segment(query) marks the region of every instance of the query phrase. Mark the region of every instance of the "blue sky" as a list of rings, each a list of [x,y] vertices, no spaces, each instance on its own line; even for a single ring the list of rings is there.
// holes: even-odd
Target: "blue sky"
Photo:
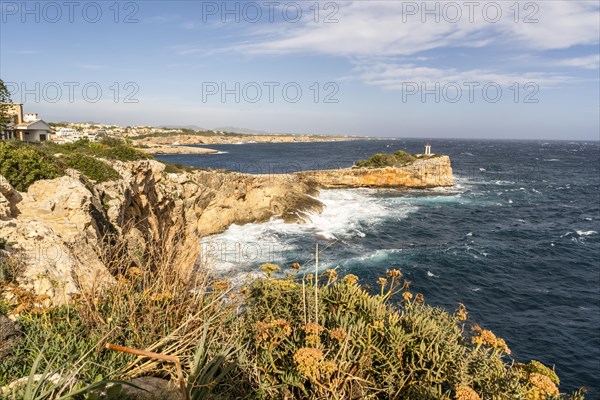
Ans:
[[[13,91],[13,101],[25,103],[27,112],[38,112],[46,121],[93,121],[126,125],[195,125],[206,128],[233,126],[279,133],[310,133],[437,138],[443,137],[579,139],[599,139],[600,103],[599,69],[600,5],[598,1],[477,2],[345,1],[332,2],[296,1],[192,1],[0,2],[0,76]]]

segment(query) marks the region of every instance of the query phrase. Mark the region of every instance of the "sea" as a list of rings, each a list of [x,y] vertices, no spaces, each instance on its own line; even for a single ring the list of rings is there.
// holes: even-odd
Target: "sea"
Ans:
[[[456,186],[448,188],[394,190],[390,189],[342,189],[322,190],[318,198],[327,206],[321,214],[310,215],[310,222],[303,224],[286,224],[277,218],[262,224],[233,225],[223,233],[204,238],[202,244],[207,263],[223,274],[238,280],[257,273],[259,264],[273,262],[285,266],[298,261],[307,272],[315,269],[315,248],[319,245],[319,269],[337,268],[340,274],[356,274],[362,283],[376,289],[376,279],[392,268],[400,269],[411,283],[412,291],[422,293],[428,303],[452,311],[461,303],[465,305],[471,318],[484,328],[505,339],[515,360],[522,362],[534,359],[555,367],[561,379],[561,391],[569,392],[583,386],[589,388],[587,398],[598,399],[600,392],[600,142],[578,141],[466,140],[435,139],[431,141],[432,153],[450,155]],[[220,151],[217,155],[157,155],[160,160],[193,166],[267,175],[298,171],[346,167],[375,153],[389,153],[399,150],[422,154],[425,143],[424,139],[382,139],[333,142],[291,143],[246,143],[206,146]]]

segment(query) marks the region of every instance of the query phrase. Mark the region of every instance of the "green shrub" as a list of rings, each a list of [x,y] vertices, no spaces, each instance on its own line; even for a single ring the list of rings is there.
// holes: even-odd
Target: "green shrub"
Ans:
[[[105,182],[105,181],[118,179],[119,175],[116,170],[106,163],[96,158],[77,153],[66,156],[64,160],[66,166],[79,171],[88,178],[97,182]]]
[[[476,327],[473,334],[464,333],[466,314],[463,308],[452,314],[424,303],[423,296],[410,294],[407,282],[401,283],[401,272],[394,270],[388,271],[387,278],[380,278],[381,292],[375,296],[361,288],[352,274],[338,281],[336,271],[327,270],[318,287],[311,274],[303,281],[289,275],[284,279],[273,279],[269,275],[280,268],[270,264],[264,266],[268,276],[251,282],[246,289],[241,322],[242,348],[247,349],[240,358],[236,380],[248,386],[240,387],[240,393],[252,393],[252,398],[353,399],[409,399],[413,400],[438,399],[582,399],[581,393],[559,397],[555,379],[548,368],[530,364],[520,369],[507,362],[510,352],[502,339],[496,338],[492,332]],[[393,301],[400,292],[401,298]]]
[[[128,161],[133,161],[147,159],[151,159],[152,157],[140,151],[126,145],[121,144],[111,147],[107,147],[97,152],[97,156],[111,160]]]
[[[36,181],[42,179],[52,179],[60,176],[61,172],[57,165],[56,161],[38,150],[32,145],[13,142],[0,142],[0,175],[4,176],[13,187],[20,191],[26,191],[29,186]]]
[[[121,140],[113,138],[106,138],[101,142],[90,142],[86,140],[82,140],[72,143],[58,144],[47,142],[42,145],[42,150],[51,154],[62,154],[66,155],[76,153],[102,158],[109,160],[129,161],[133,161],[145,159],[151,159],[152,157],[133,148],[127,145]]]
[[[416,160],[416,157],[404,151],[400,150],[392,154],[375,154],[369,158],[365,160],[361,160],[355,163],[355,168],[372,168],[395,167],[400,167],[409,164]]]

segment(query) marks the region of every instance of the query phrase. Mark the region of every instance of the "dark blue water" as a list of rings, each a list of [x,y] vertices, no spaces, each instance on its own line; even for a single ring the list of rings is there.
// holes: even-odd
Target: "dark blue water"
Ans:
[[[311,224],[287,225],[277,221],[232,228],[209,239],[204,245],[218,250],[217,267],[234,273],[251,271],[263,261],[288,262],[300,260],[310,269],[315,242],[319,240],[322,265],[358,275],[363,283],[372,283],[389,268],[400,268],[413,284],[413,290],[424,294],[429,303],[453,310],[459,302],[465,304],[472,318],[505,339],[518,361],[537,359],[549,365],[555,364],[562,381],[561,391],[569,391],[581,386],[590,388],[589,398],[597,398],[600,393],[600,237],[600,147],[598,142],[434,140],[432,151],[450,155],[457,182],[456,188],[423,190],[375,190],[367,189],[322,191],[321,198],[328,207],[323,214],[313,216]],[[422,153],[423,140],[408,139],[330,143],[254,144],[208,146],[220,150],[225,154],[200,156],[160,156],[163,160],[196,166],[228,169],[241,172],[270,174],[309,169],[346,167],[376,152],[391,152],[399,149]]]

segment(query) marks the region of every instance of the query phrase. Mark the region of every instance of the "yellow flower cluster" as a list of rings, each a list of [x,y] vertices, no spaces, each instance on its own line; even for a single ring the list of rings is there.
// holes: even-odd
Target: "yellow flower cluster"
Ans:
[[[264,341],[270,338],[272,342],[277,343],[282,336],[287,336],[291,335],[292,331],[291,327],[288,321],[284,319],[278,319],[268,322],[265,320],[256,322],[254,327],[255,333],[255,339],[258,341]]]
[[[315,348],[310,348],[304,347],[297,350],[293,357],[299,371],[304,375],[308,377],[315,377],[318,375],[320,366],[324,360],[323,352],[319,349]]]
[[[269,276],[273,273],[281,270],[281,268],[277,265],[269,263],[265,263],[260,266],[261,271],[262,270]]]
[[[387,271],[386,276],[388,278],[393,279],[397,279],[401,277],[402,277],[402,272],[396,269],[391,269]]]
[[[470,387],[465,385],[463,385],[455,388],[455,400],[479,400],[481,399],[479,395]]]
[[[337,278],[338,274],[336,270],[332,269],[326,269],[324,273],[330,280],[335,281]]]
[[[132,267],[127,270],[126,275],[129,277],[133,277],[140,276],[144,274],[142,270],[140,268],[136,267]]]
[[[339,327],[328,331],[329,337],[333,340],[335,340],[341,343],[346,339],[347,335],[346,331],[343,328]]]
[[[269,282],[274,286],[278,286],[276,287],[281,290],[286,290],[293,289],[297,287],[297,285],[295,282],[285,279],[276,279]]]
[[[415,301],[419,303],[425,302],[424,301],[424,295],[420,293],[418,293],[415,298]]]
[[[387,280],[385,278],[379,277],[381,278],[378,278],[377,282],[383,287],[385,287],[387,284]]]
[[[411,300],[413,296],[412,293],[411,293],[407,291],[408,292],[404,292],[402,295],[405,301],[407,301]]]
[[[344,281],[347,283],[352,285],[353,284],[357,283],[358,279],[359,278],[355,275],[353,274],[349,274],[345,276],[344,277]]]
[[[529,382],[533,386],[533,390],[527,398],[529,400],[544,400],[551,396],[559,396],[559,391],[556,386],[548,376],[537,373],[530,373],[528,378]]]
[[[300,264],[296,262],[295,262],[291,265],[291,269],[298,270],[301,268]]]
[[[174,297],[173,296],[170,292],[166,291],[168,292],[158,293],[154,293],[150,296],[150,300],[153,301],[160,302],[166,300],[170,300]]]
[[[317,323],[309,322],[301,328],[306,333],[306,337],[305,342],[307,346],[318,346],[320,343],[320,339],[319,334],[325,329]]]
[[[314,380],[318,378],[322,374],[329,375],[337,370],[337,364],[333,361],[325,361],[323,352],[319,349],[310,347],[304,347],[297,350],[293,357],[299,372],[305,376]]]
[[[460,303],[459,302],[458,310],[457,308],[456,315],[460,321],[465,321],[467,318],[468,313],[464,304]]]
[[[554,370],[551,369],[540,362],[532,359],[526,367],[527,371],[531,373],[538,373],[546,376],[550,378],[550,379],[554,384],[559,385],[560,383],[559,377],[557,375]]]
[[[472,328],[476,333],[476,335],[472,337],[472,343],[478,345],[476,346],[486,345],[491,347],[498,351],[501,351],[509,355],[511,352],[503,339],[496,337],[494,333],[488,330],[483,329],[477,325]]]
[[[302,330],[308,335],[319,335],[324,329],[323,327],[318,324],[313,322],[309,322],[302,327]]]
[[[322,363],[320,369],[323,374],[330,375],[337,370],[337,364],[333,361],[327,360]]]
[[[224,291],[228,289],[229,287],[229,281],[227,280],[222,280],[218,281],[215,281],[213,284],[213,289],[216,291]]]

